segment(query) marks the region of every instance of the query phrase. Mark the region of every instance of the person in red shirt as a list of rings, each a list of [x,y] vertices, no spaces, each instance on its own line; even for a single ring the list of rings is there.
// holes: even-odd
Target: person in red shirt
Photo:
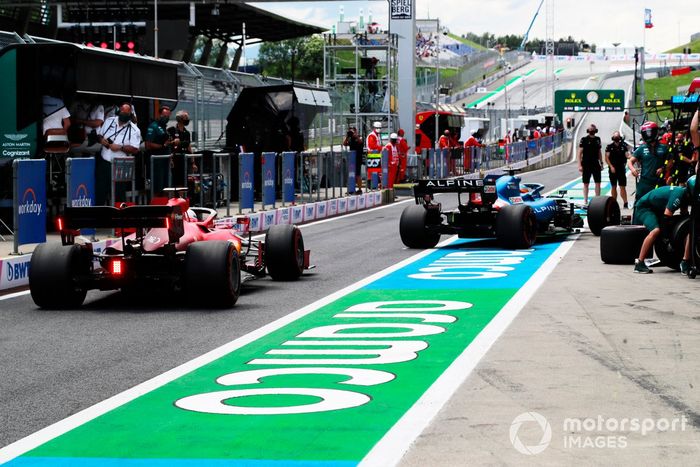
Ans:
[[[439,149],[446,149],[450,147],[451,143],[450,135],[450,131],[449,130],[445,130],[443,135],[439,138],[438,145]]]
[[[406,178],[407,158],[410,148],[406,139],[405,138],[405,133],[403,129],[398,129],[398,141],[399,163],[399,169],[398,174],[397,181],[404,181]]]
[[[472,133],[470,137],[465,141],[464,146],[464,167],[465,173],[469,172],[473,167],[473,161],[475,157],[477,152],[475,148],[481,147],[482,146],[477,137],[479,136],[479,132],[477,131]]]
[[[373,125],[373,131],[366,137],[367,155],[367,159],[366,163],[367,169],[367,176],[368,186],[371,186],[371,182],[373,174],[376,173],[379,178],[381,178],[381,158],[382,144],[380,131],[382,126],[381,122],[376,121]]]
[[[385,185],[386,188],[393,188],[398,172],[400,155],[399,157],[398,134],[393,132],[390,136],[390,141],[384,148],[388,153],[388,159],[389,163],[388,172],[388,179]]]

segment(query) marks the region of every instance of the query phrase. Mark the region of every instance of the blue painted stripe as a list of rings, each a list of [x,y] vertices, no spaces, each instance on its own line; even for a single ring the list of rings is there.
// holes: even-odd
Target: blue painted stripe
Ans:
[[[560,242],[537,244],[521,256],[512,256],[513,251],[499,248],[496,239],[486,240],[476,248],[469,248],[471,242],[456,242],[440,249],[405,267],[366,286],[365,290],[447,290],[458,289],[462,290],[485,289],[519,289],[529,280],[558,246]],[[453,272],[456,279],[440,280],[410,277],[418,274],[436,271],[432,268],[446,268],[453,267],[453,269],[445,269],[445,272]],[[493,270],[487,265],[479,265],[480,261],[487,262],[500,260],[499,253],[505,258],[523,258],[515,264],[493,264]],[[503,274],[497,280],[476,278],[481,272],[488,273]],[[469,263],[455,264],[452,262],[467,258],[463,254],[473,255],[474,259]],[[465,279],[457,277],[461,273],[474,279]]]
[[[228,467],[232,466],[241,467],[339,467],[353,467],[358,464],[354,461],[302,461],[282,460],[222,459],[132,459],[98,458],[73,458],[69,457],[63,458],[25,456],[15,459],[3,465],[10,467]]]

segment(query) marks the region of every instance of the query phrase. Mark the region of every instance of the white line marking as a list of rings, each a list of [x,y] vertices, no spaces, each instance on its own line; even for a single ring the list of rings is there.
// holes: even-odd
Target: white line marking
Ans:
[[[418,437],[466,379],[479,362],[517,316],[572,246],[579,235],[576,235],[565,241],[557,248],[528,281],[508,302],[456,360],[451,364],[423,395],[385,435],[359,464],[364,467],[396,465],[409,449],[414,440]]]
[[[417,254],[302,308],[192,360],[81,411],[0,449],[0,464],[7,462],[63,434],[160,387],[263,337],[339,299],[432,253],[435,249],[428,249]],[[453,236],[438,244],[436,248],[447,245],[455,241],[457,237]]]
[[[26,291],[22,291],[9,294],[0,296],[0,301],[19,297],[25,295],[29,294],[31,292],[28,290]]]

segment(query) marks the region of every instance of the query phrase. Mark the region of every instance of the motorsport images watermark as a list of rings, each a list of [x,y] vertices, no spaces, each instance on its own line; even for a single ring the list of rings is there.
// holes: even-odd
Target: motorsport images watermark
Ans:
[[[563,447],[569,449],[593,448],[598,449],[623,449],[629,446],[628,436],[634,433],[643,436],[654,432],[685,431],[687,427],[687,418],[683,416],[676,418],[624,418],[606,417],[599,415],[595,418],[564,418],[562,429],[563,437]],[[525,412],[514,418],[509,431],[511,444],[519,452],[526,455],[536,455],[545,451],[552,441],[552,428],[548,420],[542,415],[536,412]],[[520,435],[522,430],[527,430],[528,437],[523,440]],[[532,437],[534,432],[536,436]]]

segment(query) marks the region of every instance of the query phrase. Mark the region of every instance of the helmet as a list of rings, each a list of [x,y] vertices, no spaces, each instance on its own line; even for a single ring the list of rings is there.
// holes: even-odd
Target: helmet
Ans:
[[[405,131],[403,129],[399,129],[398,132],[398,136],[404,137],[403,136],[405,135]]]
[[[382,127],[382,126],[381,122],[377,121],[376,121],[373,123],[373,127],[376,129],[381,129]]]
[[[648,121],[642,125],[640,130],[642,138],[646,143],[652,142],[657,140],[659,129],[658,125],[654,122]]]
[[[695,191],[696,181],[696,175],[692,175],[687,181],[687,187],[690,194],[693,195]]]
[[[390,136],[390,140],[397,140],[398,138],[398,137],[397,133],[391,133]]]
[[[541,127],[539,126],[537,126],[536,129],[537,131],[541,131]]]

